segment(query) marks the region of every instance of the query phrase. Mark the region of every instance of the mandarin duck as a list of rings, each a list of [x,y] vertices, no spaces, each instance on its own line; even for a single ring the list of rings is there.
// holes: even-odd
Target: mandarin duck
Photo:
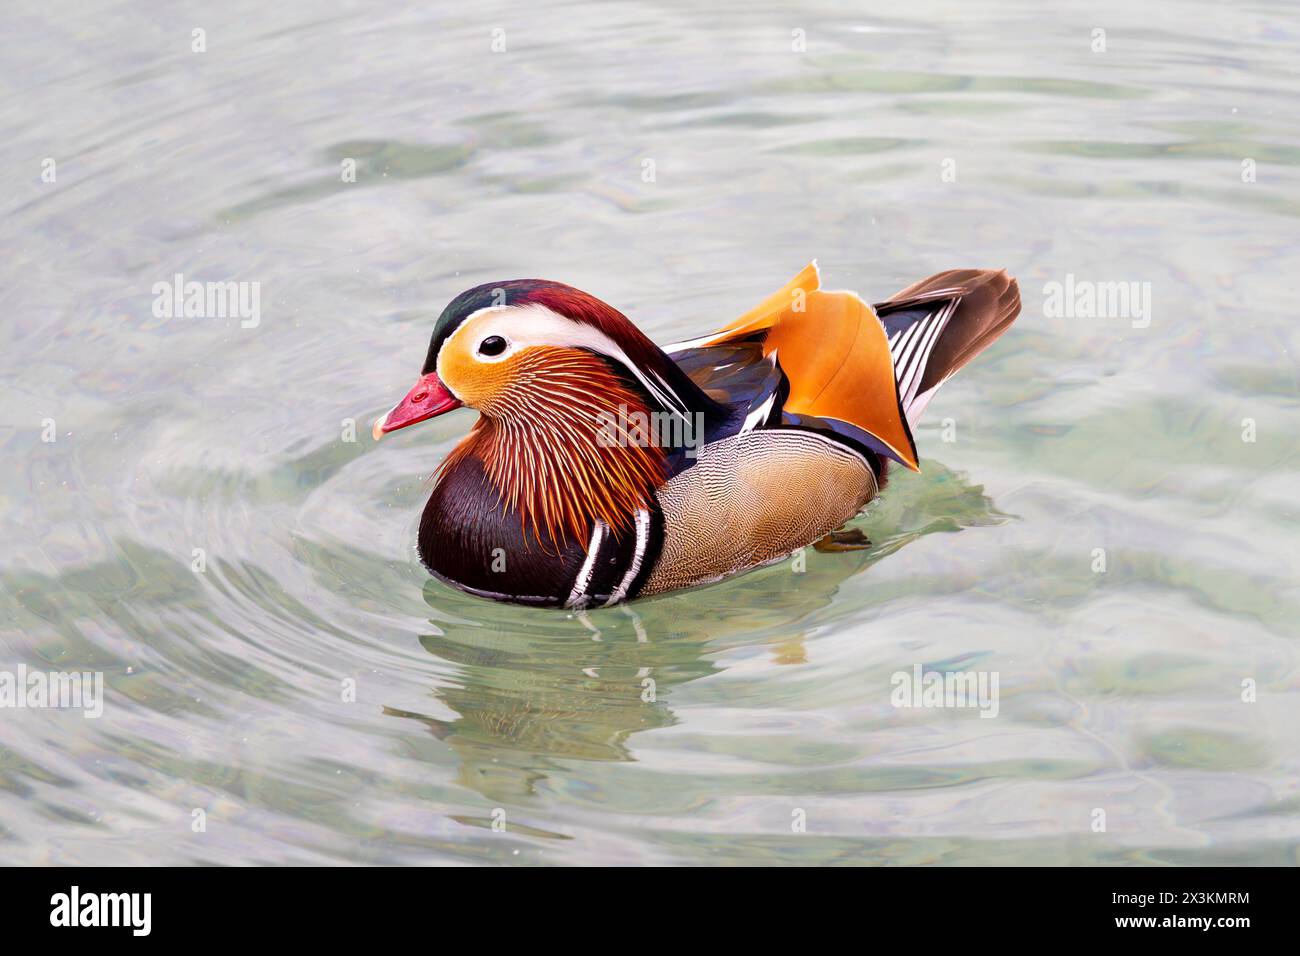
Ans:
[[[891,462],[919,471],[912,430],[938,387],[1004,332],[1021,309],[1017,284],[1004,270],[950,270],[922,280],[872,307],[852,292],[822,290],[815,261],[754,309],[712,334],[659,348],[616,308],[577,288],[546,280],[513,280],[480,285],[456,296],[437,319],[420,378],[406,396],[374,425],[375,438],[467,405],[480,413],[471,430],[440,465],[418,529],[418,554],[433,576],[474,595],[523,604],[583,609],[714,582],[778,560],[807,545],[834,551],[869,546],[860,532],[840,530],[882,489]]]

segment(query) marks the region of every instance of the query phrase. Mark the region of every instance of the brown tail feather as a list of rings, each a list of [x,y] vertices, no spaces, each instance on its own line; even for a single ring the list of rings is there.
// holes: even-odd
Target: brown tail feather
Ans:
[[[928,392],[966,365],[1010,326],[1019,313],[1021,305],[1017,281],[1004,270],[961,269],[942,272],[911,285],[875,308],[888,327],[888,315],[960,297],[960,301],[930,353],[916,394]]]

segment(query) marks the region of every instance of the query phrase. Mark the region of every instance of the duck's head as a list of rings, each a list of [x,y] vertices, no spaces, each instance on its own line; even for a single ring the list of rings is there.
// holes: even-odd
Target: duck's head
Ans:
[[[594,296],[564,284],[541,280],[513,280],[481,285],[456,296],[437,321],[421,376],[406,396],[374,425],[374,438],[467,405],[481,413],[473,431],[447,456],[438,472],[446,474],[472,458],[496,488],[501,508],[517,511],[529,534],[547,548],[567,537],[584,542],[594,521],[602,521],[618,534],[647,503],[668,472],[667,451],[637,433],[638,423],[663,413],[691,424],[720,410],[676,364],[621,313]]]
[[[689,412],[694,389],[674,363],[620,312],[594,296],[562,283],[543,280],[511,280],[481,285],[461,293],[446,306],[435,325],[421,377],[401,401],[373,425],[374,438],[468,405],[493,420],[527,419],[568,405],[578,408],[593,397],[632,400],[653,410]]]

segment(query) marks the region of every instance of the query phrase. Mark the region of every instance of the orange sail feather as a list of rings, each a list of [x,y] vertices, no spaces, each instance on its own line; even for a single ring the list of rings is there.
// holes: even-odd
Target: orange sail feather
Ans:
[[[900,404],[892,357],[884,328],[869,304],[850,291],[822,291],[816,263],[810,263],[782,289],[720,331],[696,344],[713,345],[762,334],[764,355],[775,353],[790,382],[790,394],[784,407],[793,413],[841,420],[862,429],[890,448],[907,467],[918,471],[916,447]]]

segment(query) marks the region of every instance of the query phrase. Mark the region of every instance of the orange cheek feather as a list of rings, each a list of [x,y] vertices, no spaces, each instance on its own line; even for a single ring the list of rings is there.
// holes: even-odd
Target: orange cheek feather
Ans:
[[[439,357],[438,372],[439,378],[464,404],[490,414],[492,406],[506,396],[518,375],[519,368],[528,353],[537,350],[525,349],[500,362],[479,361],[457,342],[449,342]]]
[[[567,536],[585,543],[595,520],[602,520],[616,533],[631,527],[637,510],[647,505],[666,472],[665,456],[661,448],[629,440],[621,431],[609,442],[610,422],[626,421],[626,415],[649,413],[641,396],[627,388],[602,360],[582,350],[544,346],[526,347],[503,362],[480,362],[455,350],[439,358],[439,374],[456,395],[483,414],[471,433],[442,463],[441,474],[469,455],[478,458],[498,494],[501,508],[518,511],[524,529],[544,547],[558,546]]]

